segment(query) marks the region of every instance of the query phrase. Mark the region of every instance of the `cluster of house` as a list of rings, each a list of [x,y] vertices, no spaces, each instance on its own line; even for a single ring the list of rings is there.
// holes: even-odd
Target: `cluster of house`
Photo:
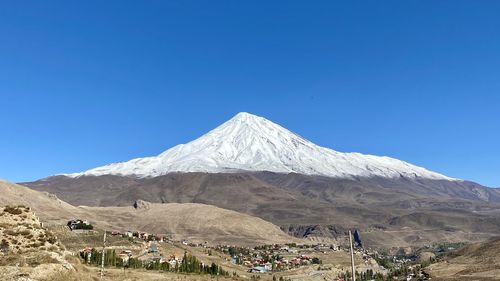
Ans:
[[[401,266],[409,263],[415,261],[415,258],[410,258],[400,257],[394,256],[392,259],[393,263],[394,263],[396,268],[400,268]]]
[[[306,255],[299,255],[289,259],[285,258],[281,256],[271,262],[269,261],[266,262],[264,259],[260,258],[254,259],[250,261],[246,260],[243,261],[243,265],[251,268],[247,272],[256,273],[264,273],[274,271],[282,271],[299,267],[313,264],[313,259]]]
[[[165,236],[161,235],[146,233],[148,232],[128,231],[123,232],[117,231],[112,231],[109,233],[113,236],[120,236],[124,238],[140,239],[141,240],[148,241],[152,241],[163,242],[166,240]]]
[[[128,231],[122,232],[115,230],[107,233],[113,236],[119,236],[124,238],[139,239],[147,242],[149,241],[164,242],[167,240],[165,236],[156,234],[151,234],[146,232],[132,231]],[[87,233],[93,229],[93,226],[86,220],[76,219],[68,221],[67,225],[69,229],[76,233]]]
[[[168,263],[170,267],[170,268],[174,268],[182,263],[182,257],[178,257],[174,255],[170,255],[169,257],[163,258],[165,257],[160,258],[160,261],[159,261],[161,264],[166,263]]]
[[[298,247],[295,245],[271,245],[252,248],[240,248],[232,246],[218,246],[215,250],[231,255],[231,262],[234,264],[239,264],[248,267],[248,271],[252,273],[264,273],[274,271],[281,271],[322,262],[317,258],[304,254],[300,254],[300,250],[307,248],[308,251],[317,250],[333,249],[338,250],[337,246],[316,245],[302,246]],[[325,249],[320,248],[325,246]]]
[[[339,251],[341,250],[340,246],[332,244],[331,245],[327,244],[317,244],[312,246],[312,248],[316,251],[320,252],[325,253],[329,251]]]
[[[408,271],[411,271],[407,274],[406,279],[407,281],[418,280],[431,280],[430,274],[425,270],[421,268],[414,265],[412,265],[408,267]]]
[[[89,246],[88,246],[81,250],[80,251],[80,256],[83,258],[87,257],[87,262],[90,262],[90,257],[91,259],[92,255],[93,248]],[[132,251],[128,250],[124,250],[117,254],[118,257],[122,259],[124,263],[128,262],[129,259],[132,255]]]
[[[137,240],[143,240],[145,246],[143,254],[139,254],[137,257],[141,259],[159,259],[159,263],[168,263],[173,269],[182,262],[182,257],[179,257],[174,254],[166,257],[159,255],[158,243],[170,241],[165,235],[153,234],[142,231],[123,231],[114,230],[107,232],[108,235]],[[133,255],[132,251],[128,250],[123,250],[117,253],[117,257],[121,258],[124,263],[128,263],[129,260]],[[80,251],[80,257],[85,257],[90,260],[93,247],[86,247]],[[197,244],[191,243],[186,240],[175,241],[187,246],[196,247],[202,246],[206,247],[206,244]],[[85,222],[87,221],[75,220],[78,223]],[[151,255],[145,255],[147,254],[153,254]]]

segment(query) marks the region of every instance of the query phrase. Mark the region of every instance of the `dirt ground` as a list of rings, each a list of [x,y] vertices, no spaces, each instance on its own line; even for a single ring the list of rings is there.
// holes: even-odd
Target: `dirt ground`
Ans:
[[[487,241],[468,245],[464,247],[438,263],[429,266],[429,271],[432,277],[436,278],[439,280],[476,280],[481,281],[500,280],[500,238],[494,238]]]

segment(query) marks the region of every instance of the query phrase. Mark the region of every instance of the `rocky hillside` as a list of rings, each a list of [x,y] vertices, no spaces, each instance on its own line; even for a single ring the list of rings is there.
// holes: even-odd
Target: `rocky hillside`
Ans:
[[[17,253],[22,252],[27,249],[34,248],[40,250],[50,250],[54,252],[60,252],[61,248],[60,244],[56,244],[57,240],[55,236],[48,232],[43,228],[41,223],[36,216],[32,213],[30,208],[22,206],[11,207],[13,206],[7,206],[1,209],[0,218],[0,232],[2,239],[2,252],[7,254],[10,253]]]
[[[30,208],[22,206],[8,206],[0,208],[0,280],[34,280],[50,280],[51,276],[58,274],[63,271],[73,270],[73,266],[64,259],[65,253],[64,247],[53,234],[45,229]]]

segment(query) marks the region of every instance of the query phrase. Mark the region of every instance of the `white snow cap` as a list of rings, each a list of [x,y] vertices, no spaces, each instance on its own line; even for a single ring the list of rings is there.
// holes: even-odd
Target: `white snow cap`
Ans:
[[[378,177],[396,178],[401,176],[415,178],[454,180],[448,177],[396,159],[355,153],[343,153],[319,146],[280,126],[264,118],[249,113],[241,112],[218,127],[197,139],[186,144],[180,144],[166,151],[155,157],[137,158],[127,162],[115,163],[92,169],[81,173],[65,174],[70,177],[76,177],[84,175],[134,175],[140,177],[153,177],[175,172],[201,172],[214,173],[248,171],[268,171],[280,173],[294,173],[342,178],[361,177]]]

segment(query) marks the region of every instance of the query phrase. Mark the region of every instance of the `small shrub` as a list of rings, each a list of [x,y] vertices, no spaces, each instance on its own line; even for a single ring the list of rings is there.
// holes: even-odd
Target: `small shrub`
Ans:
[[[11,227],[11,225],[7,223],[0,223],[0,228],[7,229]]]
[[[6,235],[12,236],[16,236],[19,234],[15,231],[10,229],[8,229],[4,231],[5,236]]]
[[[2,240],[0,243],[0,251],[4,253],[7,253],[9,250],[9,242],[7,240],[3,239]]]
[[[52,236],[48,238],[47,241],[51,244],[55,244],[57,241],[56,237],[54,236]]]
[[[22,258],[19,254],[9,254],[4,258],[0,259],[0,266],[16,265],[14,264],[19,263],[21,263],[20,262]]]
[[[31,231],[27,230],[23,230],[18,233],[23,236],[27,236],[31,234]]]
[[[24,212],[20,209],[16,207],[7,206],[6,208],[5,206],[4,212],[6,212],[14,215],[18,215]]]

